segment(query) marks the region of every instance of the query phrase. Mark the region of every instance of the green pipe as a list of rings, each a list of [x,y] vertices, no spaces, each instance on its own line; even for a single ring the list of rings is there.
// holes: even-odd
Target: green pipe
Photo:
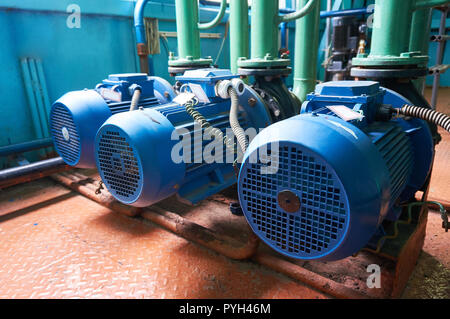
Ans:
[[[316,4],[321,1],[315,0],[310,0],[302,6],[301,9],[295,12],[280,16],[280,22],[287,22],[291,21],[296,20],[305,16],[309,13],[314,9]],[[298,5],[297,8],[299,8]]]
[[[295,43],[294,74],[293,93],[299,98],[301,102],[305,101],[307,94],[313,92],[316,84],[317,68],[315,61],[317,61],[319,37],[320,11],[320,2],[315,2],[310,12],[301,19],[296,20]],[[297,7],[303,7],[307,1],[307,0],[297,0]]]
[[[392,66],[415,65],[425,69],[428,59],[428,54],[421,54],[422,50],[410,51],[410,40],[412,36],[415,43],[421,43],[420,39],[415,39],[416,36],[420,38],[423,34],[424,28],[419,33],[412,23],[414,11],[428,8],[450,2],[449,0],[444,1],[432,0],[421,0],[416,2],[415,0],[375,0],[375,7],[373,29],[371,47],[371,51],[369,55],[365,53],[359,54],[352,61],[353,66],[365,67],[369,66],[380,67]],[[420,35],[412,34],[412,32],[421,34]]]
[[[221,0],[221,6],[217,15],[212,21],[205,23],[199,23],[199,9],[197,0],[175,0],[177,33],[178,53],[178,57],[174,57],[173,54],[169,56],[169,67],[191,67],[193,66],[206,67],[210,66],[212,62],[212,58],[201,59],[200,39],[200,30],[211,28],[219,24],[225,14],[226,6],[226,0]]]
[[[412,20],[411,32],[410,36],[409,51],[418,51],[428,56],[429,38],[431,23],[431,17],[432,9],[428,8],[426,9],[418,10],[414,12]]]
[[[238,68],[260,68],[287,67],[290,63],[289,57],[285,55],[278,57],[279,53],[278,34],[278,25],[282,22],[290,21],[304,17],[321,2],[318,0],[311,0],[302,2],[301,9],[293,13],[282,16],[278,16],[279,8],[279,0],[259,0],[252,2],[251,9],[251,55],[250,59],[239,59],[238,64]]]
[[[410,35],[409,52],[421,52],[421,55],[428,55],[429,43],[429,37],[431,26],[432,9],[430,8],[415,11],[413,15],[412,24]],[[413,84],[415,85],[419,92],[423,92],[425,85],[425,77],[422,77],[416,80],[413,80]]]
[[[249,37],[248,10],[248,4],[247,0],[230,0],[230,6],[230,59],[231,69],[234,74],[237,74],[237,68],[238,70],[237,62],[240,57],[248,58],[249,52]]]
[[[252,2],[251,15],[251,59],[273,59],[278,57],[278,26],[279,22],[278,11],[278,0],[259,0]]]
[[[302,17],[316,7],[319,1],[315,0],[311,0],[303,2],[304,6],[299,10],[293,13],[282,16],[278,16],[279,8],[279,0],[260,0],[252,2],[251,15],[251,59],[271,59],[278,57],[278,27],[279,23],[284,22],[291,21]]]
[[[212,21],[205,23],[198,23],[198,29],[201,30],[212,28],[218,25],[222,19],[224,15],[225,14],[227,1],[226,0],[222,0],[221,3],[218,14],[216,16]],[[196,0],[192,2],[197,2]]]
[[[198,26],[198,2],[191,0],[175,0],[177,33],[178,51],[178,57],[181,59],[199,59],[201,55],[200,48],[200,34]]]
[[[375,4],[374,21],[371,46],[371,56],[400,56],[401,53],[408,52],[409,46],[410,32],[413,9],[414,9],[414,1],[406,0],[376,0]]]

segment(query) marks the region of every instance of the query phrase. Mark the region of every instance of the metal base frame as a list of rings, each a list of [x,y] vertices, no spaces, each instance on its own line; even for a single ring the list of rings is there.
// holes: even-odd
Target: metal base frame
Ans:
[[[158,205],[140,209],[124,205],[118,202],[105,190],[101,190],[101,194],[96,194],[98,187],[98,181],[74,171],[51,176],[53,179],[91,199],[119,213],[132,217],[140,216],[143,220],[148,220],[161,226],[182,237],[213,250],[218,253],[233,259],[251,259],[256,262],[332,296],[339,298],[396,298],[400,297],[413,270],[424,243],[428,209],[424,208],[416,212],[417,219],[412,224],[399,226],[399,236],[395,239],[384,245],[380,253],[376,254],[368,250],[364,250],[355,256],[333,262],[297,261],[277,254],[264,245],[258,246],[259,240],[249,229],[247,240],[231,238],[227,232],[218,232],[194,222]],[[370,274],[367,270],[367,265],[376,264],[381,267],[381,288],[368,288],[366,282]],[[221,194],[208,199],[207,202],[219,201],[226,204],[235,200],[234,195]],[[222,215],[226,219],[230,212],[227,205],[222,205],[223,209],[214,213]],[[426,199],[427,191],[422,198]],[[246,223],[243,218],[241,223]]]
[[[209,229],[187,219],[169,210],[159,203],[147,208],[139,208],[128,206],[119,202],[105,189],[100,189],[99,185],[99,181],[74,171],[61,174],[52,175],[53,179],[58,182],[112,210],[130,217],[136,217],[140,215],[143,219],[150,221],[186,239],[211,249],[229,258],[238,260],[243,259],[247,259],[256,253],[259,242],[259,238],[250,231],[246,242],[239,241],[224,234],[215,232]],[[226,214],[231,214],[228,209],[224,209]],[[225,204],[231,200],[224,198]],[[223,207],[229,206],[229,204]]]

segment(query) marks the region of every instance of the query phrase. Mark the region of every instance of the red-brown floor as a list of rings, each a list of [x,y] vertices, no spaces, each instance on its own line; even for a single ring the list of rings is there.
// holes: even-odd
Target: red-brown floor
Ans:
[[[18,192],[15,197],[7,199],[7,192],[2,193],[0,204],[4,213],[0,220],[0,298],[164,298],[324,298],[324,295],[274,272],[249,262],[236,262],[210,251],[151,224],[117,214],[82,196],[70,192],[46,179],[28,184],[26,195],[31,196],[34,188],[38,200],[46,196],[62,195],[55,199],[20,210],[14,210],[25,205]],[[43,195],[38,186],[52,191]],[[28,198],[29,203],[33,203],[33,198]]]
[[[329,298],[322,293],[273,271],[249,261],[233,261],[188,241],[141,219],[134,219],[120,215],[47,179],[9,188],[0,192],[0,298]],[[430,211],[425,244],[417,266],[404,293],[404,297],[423,298],[450,298],[450,259],[448,247],[449,234],[442,231],[440,214]],[[444,140],[438,146],[430,196],[448,200],[450,192],[450,135],[441,131]]]

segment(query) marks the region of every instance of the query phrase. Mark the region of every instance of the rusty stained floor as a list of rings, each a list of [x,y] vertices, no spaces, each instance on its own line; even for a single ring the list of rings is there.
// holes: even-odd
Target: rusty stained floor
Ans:
[[[0,191],[0,298],[328,298],[328,296],[300,283],[252,262],[233,261],[190,242],[141,219],[134,219],[117,214],[80,195],[76,194],[48,179],[41,180]],[[450,298],[450,256],[448,248],[449,233],[442,231],[440,215],[436,212],[429,212],[425,244],[416,268],[403,295],[404,298]],[[430,196],[450,200],[450,135],[441,131],[443,141],[438,145]],[[440,91],[440,110],[447,113],[450,89]],[[229,223],[236,223],[238,217],[232,216]]]
[[[0,217],[0,298],[326,298],[323,294],[279,274],[250,262],[239,262],[230,260],[144,221],[123,216],[113,212],[84,197],[71,192],[49,180],[45,179],[25,185],[27,192],[23,192],[24,188],[12,188],[0,195],[0,203],[3,213]],[[49,198],[47,202],[38,202],[44,198]]]
[[[143,220],[120,215],[47,179],[43,179],[23,186],[13,187],[0,193],[0,269],[0,298],[329,298],[326,295],[253,262],[233,261],[188,241]],[[416,269],[404,294],[405,298],[450,298],[450,257],[448,253],[448,233],[443,232],[439,213],[430,212],[425,245]],[[240,217],[231,216],[231,223]]]
[[[430,186],[430,191],[429,195],[430,199],[434,199],[443,200],[450,204],[450,134],[439,128],[439,132],[442,138],[441,142],[436,147],[436,158],[434,164],[433,174]],[[438,101],[437,110],[446,114],[450,115],[450,88],[440,88],[438,96]],[[429,102],[430,101],[431,95],[431,88],[426,88],[425,92],[425,96]]]

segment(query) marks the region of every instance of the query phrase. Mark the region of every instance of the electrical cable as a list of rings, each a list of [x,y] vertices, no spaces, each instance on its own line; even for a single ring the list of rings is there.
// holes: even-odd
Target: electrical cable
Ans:
[[[228,35],[229,23],[229,21],[228,20],[225,26],[225,29],[223,39],[219,49],[218,53],[214,62],[214,65],[217,65],[217,63],[221,55],[225,42],[226,39]]]
[[[230,109],[229,118],[230,125],[233,132],[237,139],[239,145],[242,151],[242,154],[244,154],[248,147],[248,142],[244,130],[240,125],[238,118],[239,108],[239,101],[238,96],[236,90],[232,87],[228,87],[228,93],[230,97],[231,101],[231,105]]]
[[[416,206],[431,205],[435,205],[439,206],[440,211],[443,222],[444,227],[446,232],[448,232],[449,224],[447,212],[445,208],[441,203],[434,201],[425,201],[421,202],[413,202],[402,206],[407,206],[407,216],[408,216],[407,220],[398,220],[394,222],[394,235],[386,235],[381,237],[378,241],[377,246],[376,253],[379,253],[385,240],[388,239],[394,239],[398,236],[399,232],[398,227],[399,224],[410,224],[412,220],[412,207]]]
[[[228,150],[229,149],[234,155],[236,152],[236,143],[219,129],[212,126],[201,113],[194,109],[198,102],[198,101],[195,97],[184,104],[186,111],[201,128],[205,130],[205,134],[210,134],[221,140]],[[229,117],[230,126],[233,133],[236,137],[238,144],[241,149],[241,155],[242,157],[248,147],[248,142],[244,130],[240,125],[238,117],[239,111],[239,101],[237,93],[233,87],[229,87],[227,91],[231,101]],[[236,158],[233,164],[235,168],[239,159],[239,158]],[[183,92],[182,87],[179,91]]]
[[[167,37],[163,35],[160,35],[160,36],[163,41],[162,41],[168,55],[170,54],[169,43]]]
[[[450,116],[432,109],[410,105],[405,104],[402,108],[391,108],[391,112],[397,113],[397,116],[400,115],[416,117],[434,124],[440,126],[450,133]]]
[[[137,109],[141,94],[141,90],[142,90],[139,86],[134,89],[130,106],[130,111],[133,111]]]
[[[212,126],[201,113],[196,110],[195,111],[195,107],[198,103],[198,101],[195,97],[184,104],[186,111],[203,130],[204,128],[205,134],[209,135],[214,136],[220,140],[222,140],[223,144],[230,150],[235,154],[235,145],[234,141],[230,139],[219,129]]]

